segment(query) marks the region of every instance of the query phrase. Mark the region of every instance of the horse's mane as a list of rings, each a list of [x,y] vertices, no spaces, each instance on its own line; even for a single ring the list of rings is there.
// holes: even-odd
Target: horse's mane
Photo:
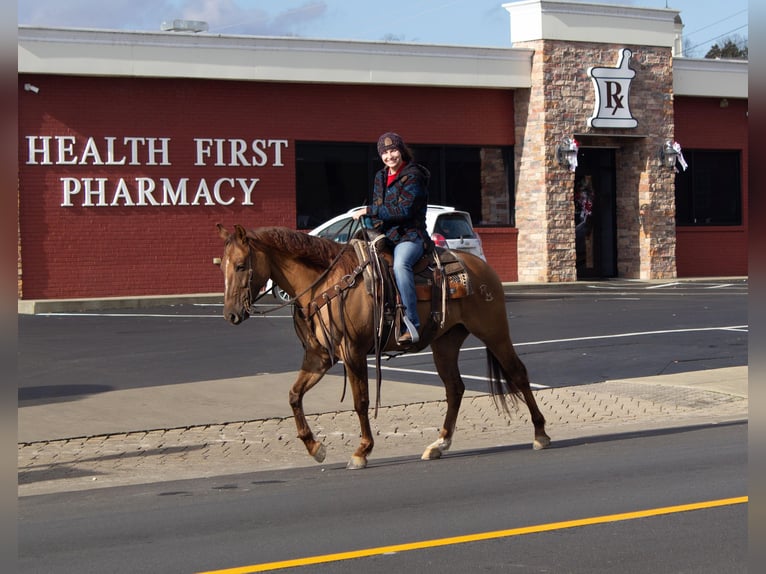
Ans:
[[[354,252],[345,245],[322,237],[312,236],[306,233],[293,230],[283,227],[264,227],[248,231],[248,238],[260,248],[265,248],[272,252],[276,252],[285,257],[297,260],[308,266],[321,270],[327,269],[336,259],[341,251],[346,249],[350,255]],[[348,257],[340,257],[339,259],[348,259]],[[343,265],[343,261],[339,261],[339,265]]]

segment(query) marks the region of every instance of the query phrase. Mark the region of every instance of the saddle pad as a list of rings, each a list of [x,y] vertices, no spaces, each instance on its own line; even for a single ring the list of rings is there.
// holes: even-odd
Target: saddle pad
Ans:
[[[459,299],[467,296],[471,294],[467,273],[463,272],[459,272],[447,275],[448,288],[447,295],[447,299]],[[424,282],[420,283],[416,282],[416,287],[417,299],[420,301],[431,301],[433,293],[433,280],[429,278]]]
[[[472,293],[469,277],[462,262],[457,254],[451,251],[444,250],[440,250],[439,254],[442,265],[443,272],[446,277],[447,283],[447,299],[457,299],[466,297]],[[433,294],[433,274],[429,268],[415,275],[417,297],[419,301],[428,301],[432,300]]]

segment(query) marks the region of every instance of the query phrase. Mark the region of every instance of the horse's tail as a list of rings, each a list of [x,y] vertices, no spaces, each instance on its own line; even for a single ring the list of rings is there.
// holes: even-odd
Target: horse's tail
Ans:
[[[501,409],[510,416],[509,397],[512,404],[516,404],[517,400],[523,396],[520,388],[503,371],[501,364],[492,352],[487,347],[486,351],[487,359],[487,369],[490,391],[496,406]]]

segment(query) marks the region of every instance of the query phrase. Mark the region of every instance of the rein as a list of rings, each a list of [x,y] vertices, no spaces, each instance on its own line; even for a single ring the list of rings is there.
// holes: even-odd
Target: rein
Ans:
[[[295,305],[297,299],[312,289],[324,279],[348,248],[349,244],[344,244],[341,250],[325,270],[318,276],[316,280],[300,293],[290,300],[282,302],[280,305],[271,308],[265,311],[256,311],[252,306],[266,295],[266,292],[261,293],[252,300],[252,270],[249,277],[248,290],[250,294],[251,301],[248,305],[247,311],[251,316],[258,315],[262,316],[279,310],[289,305]],[[252,259],[248,258],[248,263],[252,268]],[[350,275],[346,275],[341,279],[346,279]],[[353,282],[347,287],[348,288],[353,287]],[[323,295],[333,288],[324,291]],[[356,272],[354,278],[359,274]]]

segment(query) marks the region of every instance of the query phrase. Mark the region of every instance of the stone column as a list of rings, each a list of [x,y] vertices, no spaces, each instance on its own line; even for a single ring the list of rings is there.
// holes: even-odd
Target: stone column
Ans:
[[[633,47],[629,65],[636,73],[630,89],[630,109],[639,124],[634,128],[592,128],[588,123],[595,106],[594,86],[587,72],[589,66],[616,67],[622,45],[551,40],[535,40],[513,44],[534,50],[530,89],[517,89],[515,94],[516,132],[516,225],[518,229],[518,275],[521,282],[559,282],[576,280],[576,263],[573,202],[574,174],[556,161],[556,147],[563,137],[576,135],[582,146],[607,145],[616,149],[616,188],[617,266],[618,276],[646,279],[675,277],[675,203],[673,170],[660,164],[659,153],[662,143],[673,135],[672,72],[671,48],[658,47]]]
[[[518,273],[520,282],[556,282],[576,280],[574,228],[574,208],[572,197],[574,174],[558,164],[555,156],[557,144],[564,135],[571,134],[565,97],[570,90],[567,82],[571,83],[576,72],[554,63],[552,59],[556,57],[553,42],[533,41],[516,45],[534,49],[531,79],[532,87],[528,90],[516,90],[514,105],[516,117],[515,151],[516,159],[516,225],[519,231],[518,248]]]

